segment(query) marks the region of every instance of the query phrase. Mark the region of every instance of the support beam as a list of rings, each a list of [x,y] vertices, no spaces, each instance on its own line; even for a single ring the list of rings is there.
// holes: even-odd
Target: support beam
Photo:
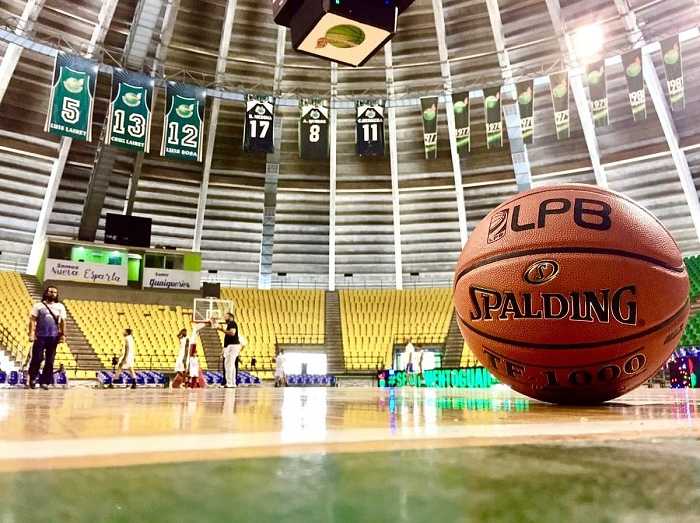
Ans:
[[[60,142],[58,158],[54,162],[37,224],[27,269],[27,274],[36,275],[43,253],[48,227],[65,166],[72,143],[72,139],[63,137]],[[92,37],[88,46],[86,56],[92,58],[97,48],[103,41],[109,27],[117,5],[118,0],[104,0],[98,18],[98,22],[92,33]]]
[[[500,11],[497,0],[486,0],[489,17],[504,85],[501,95],[508,94],[512,102],[508,104],[504,103],[503,108],[509,140],[514,171],[518,191],[526,191],[532,189],[532,180],[531,167],[526,145],[523,140],[519,106],[517,102],[517,90],[513,84],[512,68],[508,52],[505,46],[505,39]]]
[[[212,101],[210,117],[207,135],[207,145],[198,202],[193,242],[193,251],[200,251],[208,193],[208,189],[212,164],[221,103],[221,99],[215,97]],[[222,80],[226,70],[235,15],[237,0],[228,0],[222,29],[216,69],[216,76],[217,82]]]
[[[337,65],[334,61],[331,65],[331,88],[330,111],[330,174],[329,197],[329,254],[328,291],[335,291],[336,287],[335,277],[336,275],[336,251],[335,247],[336,237],[336,206],[337,184],[337,106],[335,105],[337,101],[337,92],[338,76]]]
[[[272,285],[272,262],[274,247],[274,235],[276,223],[276,212],[283,128],[284,120],[279,116],[275,120],[273,139],[274,143],[274,152],[266,156],[265,188],[260,255],[258,287],[262,289],[270,289]],[[287,29],[283,26],[278,26],[274,80],[273,78],[273,96],[278,97],[281,93],[284,65]]]
[[[7,45],[0,67],[0,102],[1,104],[8,87],[21,56],[23,48],[16,44],[12,43]],[[33,26],[43,7],[45,0],[28,0],[21,16],[14,31],[16,35],[30,36],[33,30]]]
[[[143,165],[144,155],[142,154],[138,154],[135,160],[133,173],[129,180],[129,183],[127,191],[127,196],[124,207],[123,214],[128,215],[132,215],[139,180],[141,175]]]
[[[446,42],[446,36],[444,12],[442,0],[433,0],[433,10],[441,67],[441,71],[446,97],[446,108],[454,182],[457,202],[458,219],[461,245],[466,245],[468,238],[468,231],[460,159],[457,147],[457,139],[456,124],[452,99],[452,81]]]
[[[689,166],[685,152],[681,149],[679,137],[665,93],[658,75],[652,58],[648,50],[644,49],[645,43],[643,34],[637,22],[636,17],[626,0],[613,0],[628,32],[628,39],[637,48],[642,48],[642,54],[644,78],[665,137],[669,147],[689,209],[698,240],[700,241],[700,201]]]
[[[597,185],[603,188],[608,188],[607,175],[602,165],[600,156],[599,147],[590,107],[583,82],[582,70],[578,65],[573,46],[567,33],[561,13],[561,8],[559,0],[545,0],[550,16],[554,30],[559,40],[560,48],[566,59],[565,61],[570,70],[577,69],[570,74],[570,85],[579,116]]]
[[[395,285],[397,290],[403,290],[402,246],[401,237],[400,196],[398,174],[398,147],[397,130],[396,107],[388,107],[389,145],[392,196],[395,270]],[[387,92],[388,99],[393,100],[395,96],[395,90],[393,64],[393,49],[390,41],[385,47],[385,61]]]

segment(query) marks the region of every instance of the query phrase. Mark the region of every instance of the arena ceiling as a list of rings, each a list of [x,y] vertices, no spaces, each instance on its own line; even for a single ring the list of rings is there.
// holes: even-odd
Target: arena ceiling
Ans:
[[[700,65],[699,2],[695,0],[419,0],[401,17],[389,57],[383,50],[362,69],[337,67],[337,83],[329,63],[294,52],[287,36],[273,22],[268,0],[0,0],[0,26],[25,38],[20,52],[1,40],[0,97],[0,259],[5,266],[26,267],[51,174],[61,177],[55,204],[51,210],[47,234],[72,239],[93,220],[100,240],[105,213],[131,210],[154,219],[154,243],[192,249],[204,171],[209,176],[201,240],[205,268],[227,278],[258,283],[264,224],[275,229],[269,269],[274,278],[306,279],[325,286],[331,273],[339,286],[353,281],[447,283],[461,248],[459,208],[463,203],[469,231],[496,203],[517,192],[516,175],[530,175],[532,187],[565,182],[604,182],[649,207],[668,227],[686,254],[700,252],[700,207],[696,196],[700,175],[700,92],[694,84]],[[685,112],[672,114],[648,94],[648,120],[633,122],[621,64],[608,67],[611,124],[603,129],[586,129],[572,97],[572,137],[557,142],[549,86],[536,86],[536,139],[523,156],[520,145],[507,139],[503,149],[486,149],[483,105],[476,104],[472,117],[472,153],[455,162],[451,154],[443,105],[438,160],[425,161],[418,96],[444,94],[446,87],[470,91],[577,67],[577,57],[567,45],[567,36],[589,24],[599,24],[605,33],[601,59],[684,32],[692,36],[683,42],[687,104]],[[54,58],[37,45],[93,56],[107,66],[123,66],[229,93],[273,93],[286,102],[276,110],[282,121],[279,156],[252,155],[241,152],[245,106],[238,100],[208,101],[207,130],[215,129],[209,164],[165,161],[156,148],[144,157],[101,145],[101,135],[109,99],[110,75],[99,75],[92,143],[74,142],[66,149],[58,138],[44,132]],[[354,153],[354,112],[348,103],[338,110],[336,163],[299,161],[297,143],[298,108],[291,102],[302,95],[328,97],[333,94],[340,103],[368,97],[390,98],[396,102],[397,151],[392,184],[392,160],[360,160]],[[157,96],[153,141],[161,140],[164,95]],[[659,51],[650,54],[665,97],[664,71]],[[230,38],[223,24],[228,12],[234,16]],[[278,197],[265,199],[266,181]],[[454,184],[461,174],[461,192]]]

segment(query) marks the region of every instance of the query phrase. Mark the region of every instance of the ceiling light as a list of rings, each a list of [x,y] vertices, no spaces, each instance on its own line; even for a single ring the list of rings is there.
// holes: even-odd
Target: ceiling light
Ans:
[[[604,33],[600,24],[592,24],[582,27],[574,32],[573,37],[574,49],[578,58],[589,58],[597,56],[603,48],[604,40]]]

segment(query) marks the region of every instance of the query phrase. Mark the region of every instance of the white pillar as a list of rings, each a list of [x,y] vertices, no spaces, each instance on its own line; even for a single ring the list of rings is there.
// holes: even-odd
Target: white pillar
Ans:
[[[335,247],[336,233],[336,201],[337,179],[337,110],[335,106],[337,101],[337,84],[338,80],[337,67],[337,63],[331,63],[331,89],[330,112],[330,175],[329,198],[329,258],[328,287],[329,291],[335,291],[336,253]]]
[[[387,111],[388,115],[390,168],[391,175],[393,222],[394,244],[395,272],[395,285],[397,290],[403,290],[403,285],[402,250],[401,237],[400,196],[398,174],[398,149],[397,130],[396,109],[392,103],[395,97],[395,91],[393,67],[393,49],[391,43],[388,43],[385,48],[385,60],[387,91],[389,103]]]

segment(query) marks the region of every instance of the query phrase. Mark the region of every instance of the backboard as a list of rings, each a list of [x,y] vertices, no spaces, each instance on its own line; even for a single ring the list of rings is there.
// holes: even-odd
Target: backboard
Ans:
[[[199,298],[194,300],[193,309],[193,321],[197,323],[202,323],[211,321],[213,319],[217,320],[219,323],[223,323],[225,314],[229,312],[233,314],[235,313],[235,307],[233,301],[213,298]]]

